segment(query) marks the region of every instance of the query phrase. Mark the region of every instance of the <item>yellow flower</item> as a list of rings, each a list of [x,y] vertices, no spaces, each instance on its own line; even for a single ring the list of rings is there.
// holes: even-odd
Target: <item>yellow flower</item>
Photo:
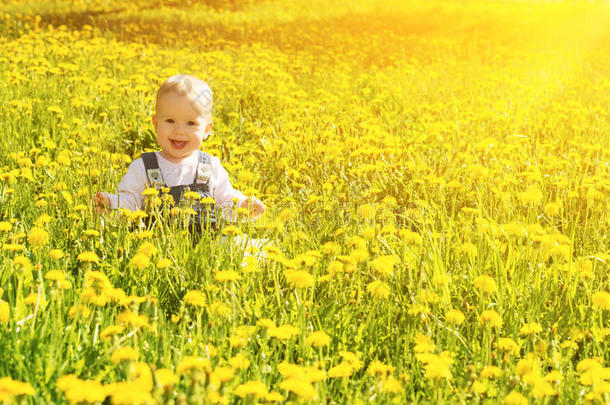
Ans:
[[[158,251],[158,250],[154,244],[150,242],[147,241],[142,243],[138,249],[136,254],[140,254],[145,256],[148,258],[150,258],[155,255]]]
[[[214,276],[216,281],[221,282],[231,282],[241,280],[242,277],[236,271],[232,270],[227,270],[223,271],[217,271]]]
[[[52,249],[49,253],[49,257],[54,260],[56,260],[61,259],[64,255],[63,251],[59,249]]]
[[[72,403],[77,403],[90,402],[88,403],[102,402],[108,394],[107,388],[102,384],[93,380],[82,380],[71,374],[60,377],[57,382],[57,386],[64,394],[67,400]]]
[[[37,227],[33,227],[28,234],[27,239],[29,244],[35,247],[40,247],[48,244],[49,240],[49,233],[43,229]]]
[[[13,397],[16,397],[24,395],[34,395],[35,391],[29,383],[14,380],[10,377],[4,377],[0,379],[0,401],[8,403],[12,402]]]
[[[417,353],[427,353],[433,351],[436,347],[431,337],[418,332],[415,337],[414,340],[415,345],[413,350]]]
[[[88,251],[80,253],[77,257],[77,258],[80,262],[87,263],[95,263],[99,262],[99,258],[95,252]]]
[[[146,404],[152,402],[151,394],[140,386],[131,382],[121,382],[109,385],[108,390],[111,392],[112,404],[119,405],[127,405]]]
[[[382,275],[385,276],[389,276],[393,274],[394,268],[399,262],[399,258],[394,255],[384,255],[386,256],[381,256],[370,262],[370,266]]]
[[[460,311],[455,309],[452,309],[448,310],[445,316],[447,322],[452,323],[458,325],[462,324],[465,319],[465,318],[464,314]]]
[[[316,392],[312,384],[307,379],[301,378],[288,378],[280,383],[279,387],[284,390],[293,392],[304,400],[309,401],[313,399]]]
[[[154,188],[146,188],[142,193],[142,195],[146,197],[157,196],[158,194],[158,190]]]
[[[111,325],[107,327],[100,333],[100,338],[103,340],[109,339],[110,337],[114,336],[123,332],[124,328],[123,326],[115,325]]]
[[[46,299],[38,294],[39,293],[31,293],[31,294],[27,296],[24,300],[24,304],[25,303],[29,305],[37,306],[40,308],[45,308],[48,303]]]
[[[277,402],[284,401],[284,398],[280,393],[276,392],[271,392],[266,395],[265,396],[265,400],[268,402]]]
[[[219,366],[215,368],[209,378],[216,383],[213,385],[219,386],[224,383],[231,380],[235,373],[234,369],[230,367],[225,367]]]
[[[129,361],[133,361],[137,359],[139,355],[138,351],[130,347],[120,347],[114,351],[111,357],[111,361],[116,364],[124,360]]]
[[[267,387],[264,383],[257,381],[249,381],[242,384],[235,388],[234,392],[238,397],[244,398],[250,395],[254,397],[259,397],[267,395],[268,391]]]
[[[314,331],[307,337],[306,342],[309,345],[318,348],[329,345],[331,340],[330,336],[329,336],[323,331]]]
[[[48,280],[57,281],[62,281],[66,279],[65,273],[59,270],[50,270],[45,274],[44,278]]]
[[[167,391],[171,390],[175,384],[179,383],[179,378],[172,370],[165,368],[160,368],[155,371],[155,379],[162,388]]]
[[[184,193],[183,197],[188,200],[197,200],[201,198],[201,196],[198,192],[194,191],[188,191]]]
[[[538,187],[534,186],[530,186],[523,192],[518,193],[519,198],[524,205],[533,205],[538,204],[542,201],[543,197],[542,191]]]
[[[300,329],[291,325],[281,325],[281,326],[268,329],[268,333],[270,337],[274,337],[281,340],[288,340],[293,336],[301,332]]]
[[[8,303],[7,302],[0,299],[0,323],[6,324],[9,322],[10,318],[10,307]]]
[[[220,317],[227,318],[232,312],[232,308],[227,304],[223,302],[215,301],[217,302],[212,302],[210,305],[210,310],[209,308],[210,313],[216,315]]]
[[[559,214],[561,210],[561,206],[559,203],[555,202],[548,202],[544,207],[544,212],[549,216],[555,216]]]
[[[515,367],[515,371],[518,375],[523,376],[529,374],[534,374],[539,375],[540,367],[540,361],[536,355],[532,353],[528,353],[524,358],[518,361]]]
[[[542,328],[540,324],[536,322],[531,322],[533,323],[528,323],[523,325],[520,330],[520,334],[523,335],[534,335],[538,333],[542,332]]]
[[[395,394],[399,394],[404,392],[403,384],[397,379],[393,376],[389,376],[389,378],[382,380],[381,385],[381,391],[383,392],[387,392]]]
[[[476,257],[478,253],[478,250],[476,245],[472,243],[468,242],[465,242],[461,247],[461,251],[472,258]]]
[[[487,275],[481,275],[476,277],[473,283],[476,288],[483,293],[492,293],[497,291],[497,285],[495,280],[491,277]]]
[[[592,304],[594,308],[597,308],[603,310],[610,310],[610,293],[603,291],[599,291],[595,293],[594,293],[592,297]]]
[[[480,374],[481,378],[487,378],[491,379],[499,377],[501,374],[501,370],[499,367],[495,366],[486,366],[482,369]]]
[[[177,374],[183,374],[186,372],[193,370],[204,370],[210,373],[211,369],[211,364],[209,359],[201,357],[195,356],[185,356],[181,361],[177,368]]]
[[[495,344],[498,350],[507,352],[515,354],[519,352],[519,346],[513,339],[509,338],[499,338],[497,342]]]
[[[453,378],[450,367],[453,362],[453,355],[448,352],[444,352],[439,355],[437,355],[430,353],[425,353],[416,355],[416,358],[420,361],[425,364],[425,377],[430,380],[445,379],[450,380]]]
[[[306,288],[312,287],[314,284],[314,279],[311,274],[304,270],[287,270],[284,272],[287,281],[289,285],[293,288],[301,289]]]
[[[237,354],[229,359],[229,363],[232,367],[236,369],[240,369],[244,370],[248,368],[250,364],[250,361],[242,354]]]
[[[330,241],[332,242],[326,242],[321,248],[322,252],[327,255],[335,255],[339,253],[340,251],[340,247],[338,243],[334,242]]]
[[[496,311],[492,310],[484,310],[480,316],[480,321],[487,324],[491,327],[501,328],[503,323],[501,316]]]
[[[130,265],[135,268],[135,269],[140,270],[147,268],[150,264],[150,258],[145,255],[140,253],[136,253],[132,259],[130,261]]]
[[[201,308],[206,306],[206,298],[202,291],[195,290],[189,290],[185,295],[183,299],[186,304]]]
[[[12,228],[12,224],[8,221],[0,221],[0,232],[7,232],[11,230]]]
[[[486,392],[488,387],[486,383],[478,380],[477,380],[473,382],[472,387],[472,391],[477,394],[480,395]]]
[[[373,298],[386,299],[389,297],[391,291],[389,286],[384,282],[380,280],[375,280],[367,285],[367,290]]]
[[[241,233],[240,229],[237,227],[232,225],[228,225],[227,227],[226,225],[222,231],[222,234],[225,235],[230,236],[234,236]]]
[[[523,395],[513,390],[510,394],[505,397],[504,402],[507,405],[526,405],[529,403],[528,402],[527,398]]]
[[[149,326],[148,321],[148,317],[144,315],[140,315],[131,311],[124,311],[119,313],[116,319],[116,321],[119,325],[123,325],[127,327],[141,328]]]
[[[31,270],[32,266],[30,261],[27,257],[23,256],[19,256],[15,257],[13,262],[16,269],[18,269],[23,271],[27,271]]]
[[[355,371],[351,364],[344,361],[333,367],[328,370],[328,376],[332,378],[337,378],[350,377]]]
[[[382,378],[384,378],[395,370],[395,367],[391,366],[392,365],[387,365],[376,359],[372,361],[367,369],[367,373],[373,376],[377,376],[378,375]]]
[[[25,246],[21,244],[7,243],[8,244],[4,244],[2,248],[3,250],[12,252],[21,251],[25,250]]]
[[[164,258],[160,258],[157,262],[157,267],[158,269],[162,269],[170,267],[172,265],[172,261],[170,259]]]

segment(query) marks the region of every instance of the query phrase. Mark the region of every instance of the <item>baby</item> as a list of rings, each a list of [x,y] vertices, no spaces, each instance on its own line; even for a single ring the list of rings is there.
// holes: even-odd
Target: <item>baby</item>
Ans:
[[[118,195],[99,191],[94,198],[97,210],[125,208],[133,211],[144,208],[145,196],[142,194],[147,187],[168,187],[177,203],[185,188],[177,186],[186,185],[197,191],[203,191],[202,196],[211,196],[218,208],[230,208],[236,199],[238,207],[249,209],[251,218],[256,219],[265,211],[265,206],[259,199],[246,197],[243,193],[232,188],[227,172],[222,166],[218,158],[199,151],[201,144],[210,134],[212,126],[212,93],[210,87],[203,81],[193,76],[181,74],[169,78],[159,87],[156,98],[156,113],[151,117],[161,151],[144,154],[130,164],[127,172],[118,185]]]

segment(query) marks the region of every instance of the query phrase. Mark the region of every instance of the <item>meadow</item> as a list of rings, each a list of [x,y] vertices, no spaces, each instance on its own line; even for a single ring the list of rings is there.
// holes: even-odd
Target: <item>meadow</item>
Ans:
[[[368,403],[601,404],[610,402],[610,200],[610,5],[606,2],[557,1],[354,1],[190,0],[114,2],[103,0],[4,0],[0,7],[0,402],[23,404],[198,404],[269,403],[360,404]],[[144,211],[96,213],[91,198],[97,190],[113,191],[133,158],[157,148],[151,120],[156,89],[168,76],[187,72],[208,81],[214,93],[214,133],[201,148],[221,159],[235,187],[266,202],[267,212],[254,223],[241,212],[217,234],[206,234],[197,245],[179,223],[189,214],[182,208],[170,220],[151,226]],[[256,252],[235,242],[239,238],[267,238],[271,242]]]

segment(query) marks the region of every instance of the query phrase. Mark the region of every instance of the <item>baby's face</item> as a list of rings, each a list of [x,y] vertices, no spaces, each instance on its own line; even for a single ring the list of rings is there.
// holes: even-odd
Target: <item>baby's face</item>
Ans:
[[[202,142],[207,136],[211,128],[211,123],[194,107],[193,102],[188,96],[169,91],[160,98],[157,108],[157,114],[152,117],[158,142],[161,148],[161,152],[162,156],[171,161],[177,163],[192,155],[200,146]]]

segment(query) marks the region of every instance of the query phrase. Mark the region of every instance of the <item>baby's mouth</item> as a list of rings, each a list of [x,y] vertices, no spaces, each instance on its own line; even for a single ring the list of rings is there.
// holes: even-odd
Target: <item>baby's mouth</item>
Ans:
[[[182,149],[188,143],[185,141],[170,140],[171,143],[174,148],[178,149]]]

